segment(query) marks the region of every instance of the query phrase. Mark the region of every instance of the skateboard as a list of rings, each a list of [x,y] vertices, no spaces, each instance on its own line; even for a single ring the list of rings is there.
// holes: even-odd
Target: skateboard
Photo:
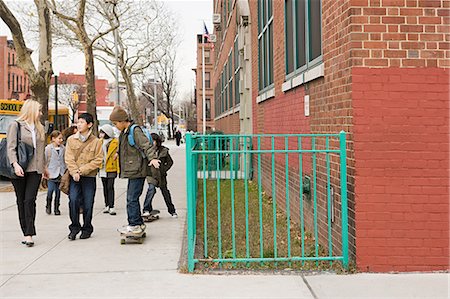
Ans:
[[[152,222],[158,219],[159,219],[160,210],[157,210],[155,209],[151,211],[149,216],[142,216],[144,222]]]
[[[120,234],[121,239],[120,240],[120,244],[123,245],[127,243],[128,242],[133,242],[141,244],[143,243],[144,238],[146,238],[146,234],[145,230],[139,233],[128,233],[118,230]]]

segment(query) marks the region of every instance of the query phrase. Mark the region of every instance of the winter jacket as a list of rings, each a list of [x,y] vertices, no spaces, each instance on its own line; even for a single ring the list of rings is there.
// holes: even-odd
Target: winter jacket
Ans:
[[[152,166],[150,169],[150,176],[147,177],[147,182],[154,185],[155,186],[162,187],[166,187],[167,185],[167,172],[173,165],[173,160],[170,155],[169,153],[169,149],[167,147],[161,146],[161,148],[157,151],[158,157],[157,157],[161,162],[160,167],[161,168],[157,169]]]
[[[134,131],[134,138],[136,147],[131,146],[128,141],[128,137],[131,125],[123,131],[122,131],[119,137],[119,155],[120,177],[125,178],[145,178],[150,172],[150,168],[148,165],[150,161],[157,158],[156,147],[152,145],[140,127],[136,127]]]
[[[119,163],[119,158],[114,159],[115,154],[118,152],[119,144],[119,142],[117,138],[113,138],[109,144],[107,154],[105,158],[106,163],[105,164],[105,171],[108,172],[115,172],[119,173],[119,168],[120,170]]]
[[[80,148],[83,144],[83,142],[80,138],[80,134],[79,132],[69,137],[66,145],[65,160],[67,168],[71,176],[74,176],[79,169],[81,176],[95,177],[98,171],[102,164],[103,158],[102,141],[90,133],[86,141],[84,141],[90,143],[79,153]],[[78,157],[75,156],[78,154]]]

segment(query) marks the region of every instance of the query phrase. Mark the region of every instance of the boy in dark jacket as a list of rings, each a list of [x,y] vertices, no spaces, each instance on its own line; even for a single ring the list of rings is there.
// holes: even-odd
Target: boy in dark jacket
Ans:
[[[167,187],[167,171],[173,166],[173,161],[169,153],[169,148],[162,146],[162,141],[159,135],[153,133],[151,134],[155,147],[156,145],[158,158],[161,162],[160,168],[158,169],[151,167],[151,174],[147,177],[148,185],[148,189],[145,200],[143,210],[143,216],[149,216],[151,211],[153,210],[152,206],[152,202],[153,198],[156,193],[156,187],[160,188],[167,207],[169,213],[172,217],[176,218],[178,217],[174,206],[172,202],[171,196],[170,192]]]
[[[139,198],[142,193],[146,176],[149,174],[149,165],[158,170],[160,162],[157,158],[156,147],[152,145],[139,126],[134,129],[134,136],[135,146],[131,146],[128,141],[128,136],[130,133],[130,129],[133,124],[124,108],[116,105],[110,116],[110,120],[121,132],[119,138],[119,148],[118,152],[119,156],[120,177],[124,178],[128,178],[127,195],[127,205],[128,225],[119,231],[126,233],[141,233],[145,228],[140,212],[140,207]]]

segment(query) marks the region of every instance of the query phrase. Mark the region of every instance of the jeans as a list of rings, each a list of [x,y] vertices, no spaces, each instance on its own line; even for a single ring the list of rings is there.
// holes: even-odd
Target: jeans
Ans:
[[[127,207],[128,225],[133,226],[139,225],[143,224],[143,222],[140,211],[140,204],[139,199],[143,191],[143,187],[145,182],[145,178],[137,178],[133,179],[129,179],[127,189]]]
[[[153,210],[152,205],[152,201],[156,192],[156,188],[153,184],[149,183],[148,186],[148,188],[145,199],[143,209],[144,212],[147,211],[149,212]]]
[[[60,182],[59,180],[55,180],[49,179],[48,182],[47,202],[47,206],[46,207],[50,208],[51,206],[52,199],[53,195],[53,191],[55,193],[55,197],[54,208],[55,210],[59,209],[60,203],[60,194],[61,192],[59,188]]]
[[[69,195],[69,206],[71,223],[69,227],[71,233],[77,233],[81,230],[85,234],[89,235],[93,233],[92,219],[94,200],[96,189],[96,177],[81,177],[79,182],[75,182],[71,176],[70,180]],[[83,226],[80,225],[79,214],[81,204],[83,207]]]
[[[151,212],[153,210],[152,205],[152,201],[156,192],[156,188],[153,184],[149,183],[147,192],[146,197],[144,203],[143,211],[147,211]],[[161,186],[160,188],[169,213],[172,214],[176,212],[175,208],[172,202],[170,191],[168,190],[167,186]]]
[[[108,178],[102,177],[101,179],[103,187],[103,191],[105,202],[105,207],[114,208],[114,201],[115,197],[114,184],[115,178]]]
[[[32,236],[36,235],[35,225],[36,207],[36,200],[39,187],[41,180],[42,175],[35,172],[25,172],[25,176],[20,178],[10,180],[13,184],[16,196],[16,201],[18,209],[19,219],[20,225],[24,236]]]

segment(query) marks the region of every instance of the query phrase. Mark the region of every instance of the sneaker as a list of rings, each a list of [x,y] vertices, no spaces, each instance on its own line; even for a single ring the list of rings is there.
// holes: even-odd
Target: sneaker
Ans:
[[[150,212],[148,211],[144,211],[142,215],[143,217],[147,217],[150,216]]]
[[[106,213],[104,214],[109,213],[109,207],[106,206],[103,210],[103,213]]]
[[[126,230],[127,230],[128,233],[132,233],[137,234],[141,233],[143,230],[141,226],[142,225],[137,225],[135,226],[127,226]]]
[[[110,208],[109,210],[109,214],[112,215],[116,215],[116,213],[114,209],[115,208]]]
[[[171,212],[171,217],[174,218],[178,218],[178,216],[176,212],[172,213]]]

